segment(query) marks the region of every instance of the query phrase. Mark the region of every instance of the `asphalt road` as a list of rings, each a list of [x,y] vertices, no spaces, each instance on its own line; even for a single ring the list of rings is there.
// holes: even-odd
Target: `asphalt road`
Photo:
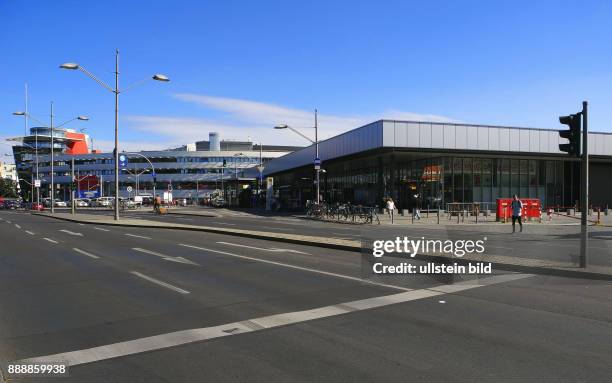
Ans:
[[[54,381],[81,382],[579,382],[612,382],[612,282],[511,274],[499,270],[491,277],[454,279],[429,276],[363,280],[361,256],[357,253],[199,232],[86,225],[60,221],[21,212],[0,212],[0,365],[24,359],[54,360],[56,354],[73,361],[69,376]],[[265,225],[296,226],[276,220],[267,217]],[[17,378],[12,382],[39,382],[49,378]],[[361,236],[361,228],[346,227],[345,232]],[[319,235],[332,235],[331,225]],[[240,218],[225,219],[219,222],[236,223]]]

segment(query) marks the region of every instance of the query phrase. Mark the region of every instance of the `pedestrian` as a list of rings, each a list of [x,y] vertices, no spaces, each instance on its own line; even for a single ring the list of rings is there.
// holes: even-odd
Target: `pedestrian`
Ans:
[[[420,209],[421,199],[420,201],[420,196],[419,194],[415,194],[414,197],[415,203],[415,207],[413,211],[413,218],[415,218],[419,220],[421,219]]]
[[[153,207],[154,205],[154,211],[155,213],[159,213],[160,212],[161,202],[161,198],[157,194],[154,198]]]
[[[517,195],[515,194],[512,201],[511,205],[512,213],[512,227],[513,231],[511,232],[515,233],[515,225],[516,221],[518,221],[520,228],[520,232],[524,231],[523,230],[522,221],[522,213],[523,205],[522,201],[519,200]]]
[[[386,203],[386,207],[388,211],[389,217],[391,220],[392,225],[394,222],[394,212],[396,207],[392,198],[388,198]]]

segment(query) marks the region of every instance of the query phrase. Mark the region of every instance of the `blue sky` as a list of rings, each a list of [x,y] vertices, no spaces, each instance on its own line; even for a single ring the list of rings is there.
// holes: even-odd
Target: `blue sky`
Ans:
[[[80,73],[57,69],[62,62],[77,62],[109,83],[113,81],[114,49],[120,48],[123,86],[157,72],[169,75],[171,83],[149,82],[120,96],[122,149],[155,149],[207,138],[209,130],[219,131],[223,138],[249,138],[266,143],[301,144],[300,137],[270,128],[281,121],[297,126],[312,126],[312,109],[319,108],[321,135],[327,137],[379,118],[431,119],[560,129],[557,116],[579,110],[582,99],[590,101],[590,130],[612,131],[608,118],[612,103],[612,3],[605,1],[330,1],[111,1],[0,1],[0,68],[5,77],[0,88],[0,138],[23,133],[23,121],[10,113],[24,108],[24,83],[28,82],[30,113],[46,120],[51,99],[55,102],[58,121],[86,113],[92,121],[71,127],[87,127],[98,148],[110,149],[113,136],[113,95]]]

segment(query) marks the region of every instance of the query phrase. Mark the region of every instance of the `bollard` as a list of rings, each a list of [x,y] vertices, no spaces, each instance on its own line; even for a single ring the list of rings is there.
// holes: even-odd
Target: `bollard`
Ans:
[[[414,224],[415,209],[413,207],[411,217],[411,223]]]
[[[460,215],[460,211],[458,209],[457,211],[457,223],[459,224]]]
[[[438,207],[437,214],[437,224],[440,224],[440,210]]]

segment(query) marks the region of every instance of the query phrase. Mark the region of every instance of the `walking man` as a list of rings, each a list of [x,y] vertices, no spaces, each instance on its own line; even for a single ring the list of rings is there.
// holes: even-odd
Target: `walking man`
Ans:
[[[522,201],[519,200],[516,194],[515,194],[512,201],[511,205],[512,213],[512,225],[513,233],[515,233],[515,225],[516,221],[518,221],[520,228],[520,232],[524,231],[523,230],[522,221],[522,213],[523,205]]]
[[[413,218],[415,218],[419,220],[421,220],[420,207],[421,203],[420,196],[418,193],[414,195],[415,205],[414,209],[413,210]]]
[[[386,205],[387,210],[388,210],[389,217],[391,220],[392,225],[394,222],[394,212],[396,207],[395,206],[394,201],[390,198],[388,198]]]

